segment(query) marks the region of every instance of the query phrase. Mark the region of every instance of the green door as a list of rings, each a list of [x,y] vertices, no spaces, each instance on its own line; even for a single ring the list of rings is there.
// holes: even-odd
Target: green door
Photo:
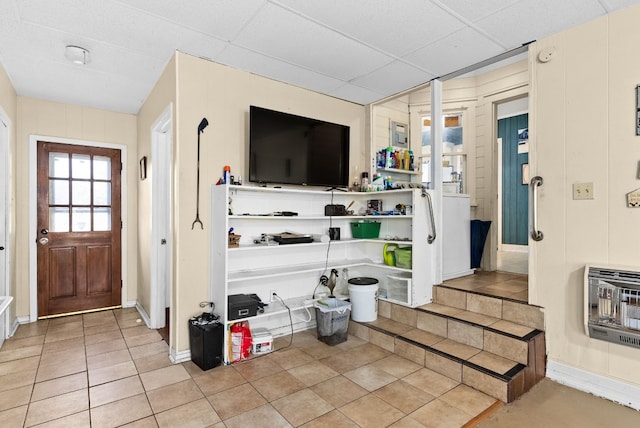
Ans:
[[[528,140],[528,113],[498,120],[498,138],[502,138],[502,244],[528,245],[528,184],[523,181],[523,165],[528,164],[528,153],[518,153],[518,146]]]

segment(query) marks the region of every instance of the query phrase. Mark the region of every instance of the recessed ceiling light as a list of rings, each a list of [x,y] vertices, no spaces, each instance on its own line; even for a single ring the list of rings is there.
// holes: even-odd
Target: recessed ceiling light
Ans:
[[[78,46],[70,45],[65,46],[65,57],[72,62],[76,64],[84,65],[90,62],[90,52],[86,49]]]

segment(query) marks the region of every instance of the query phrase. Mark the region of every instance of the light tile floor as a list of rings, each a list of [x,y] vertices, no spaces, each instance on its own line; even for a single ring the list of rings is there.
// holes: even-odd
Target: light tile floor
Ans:
[[[289,338],[276,340],[276,351],[241,363],[203,371],[191,362],[173,365],[168,358],[168,347],[157,332],[138,322],[139,316],[134,307],[47,320],[20,326],[14,336],[6,341],[0,351],[0,427],[113,427],[118,426],[141,427],[285,427],[294,426],[317,427],[461,427],[495,403],[494,399],[378,347],[351,336],[345,343],[331,347],[316,340],[314,331],[295,334],[292,346],[285,348]]]
[[[474,274],[450,280],[444,281],[443,285],[460,290],[471,291],[491,296],[505,298],[523,302],[528,302],[528,275],[514,273],[477,271]]]

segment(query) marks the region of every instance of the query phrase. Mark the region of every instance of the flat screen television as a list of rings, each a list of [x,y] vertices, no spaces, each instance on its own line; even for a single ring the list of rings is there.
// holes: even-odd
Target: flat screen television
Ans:
[[[282,184],[323,186],[332,187],[347,187],[349,183],[349,162],[350,128],[347,126],[271,110],[250,105],[250,138],[249,181],[256,182]]]

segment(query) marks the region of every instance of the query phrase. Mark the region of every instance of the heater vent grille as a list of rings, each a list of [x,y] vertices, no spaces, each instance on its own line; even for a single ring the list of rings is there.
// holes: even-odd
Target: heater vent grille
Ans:
[[[632,346],[638,348],[640,348],[640,339],[638,338],[620,334],[619,337],[619,342],[626,345]]]
[[[604,280],[621,282],[640,285],[640,272],[616,270],[602,268],[590,267],[589,270],[589,278],[596,278]]]

